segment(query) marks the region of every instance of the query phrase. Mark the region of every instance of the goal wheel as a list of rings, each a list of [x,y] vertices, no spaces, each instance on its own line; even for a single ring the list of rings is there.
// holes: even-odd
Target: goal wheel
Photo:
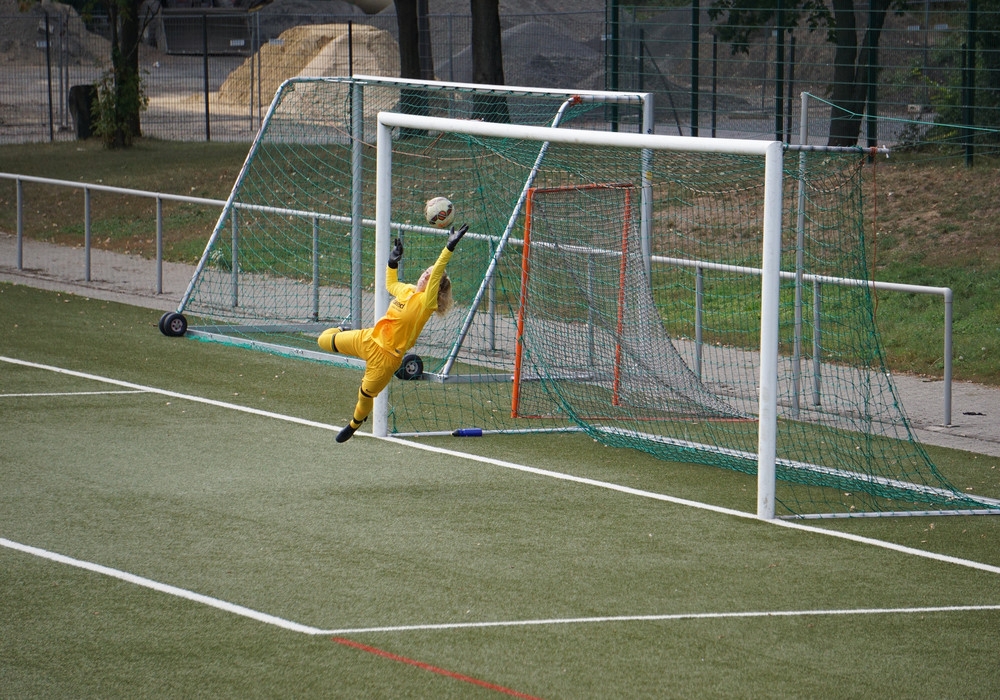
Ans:
[[[169,337],[179,337],[184,335],[187,329],[187,320],[183,315],[175,312],[167,312],[161,318],[159,322],[159,328],[162,333]]]
[[[422,376],[423,370],[423,365],[422,360],[417,354],[409,353],[403,357],[402,364],[394,375],[403,380],[413,380],[418,379]]]

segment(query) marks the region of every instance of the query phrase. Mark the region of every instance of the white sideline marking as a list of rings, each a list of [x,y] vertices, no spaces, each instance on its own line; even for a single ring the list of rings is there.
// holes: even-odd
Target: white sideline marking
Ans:
[[[68,392],[49,392],[27,393],[0,394],[0,398],[23,398],[46,397],[73,396],[117,395],[126,394],[135,394],[150,393],[143,390],[124,390],[122,391],[90,391]]]
[[[202,604],[288,630],[310,634],[324,634],[322,630],[290,621],[234,604],[105,566],[73,558],[27,545],[0,538],[0,545],[15,550],[60,563],[119,579],[123,581]]]
[[[846,609],[814,610],[760,611],[702,613],[677,613],[673,614],[564,618],[529,620],[432,624],[340,629],[323,631],[323,633],[337,636],[364,633],[462,629],[473,628],[514,627],[567,624],[585,624],[627,622],[649,622],[689,620],[816,616],[868,615],[879,614],[920,614],[950,612],[989,611],[1000,610],[1000,605],[974,605],[970,606],[946,606],[902,608]]]
[[[92,374],[31,362],[0,356],[0,361],[31,368],[45,370],[76,377],[123,387],[134,390],[139,393],[152,393],[175,398],[285,421],[327,430],[338,431],[342,428],[331,425],[262,410],[244,406],[142,385]],[[356,433],[356,435],[363,435],[372,436],[364,433]]]
[[[880,540],[779,519],[763,520],[755,514],[583,477],[576,476],[432,446],[391,437],[382,440],[430,452],[478,462],[561,480],[605,489],[727,515],[754,520],[773,525],[842,539],[918,557],[980,570],[1000,575],[1000,567],[951,556],[930,552]],[[56,367],[0,356],[0,361],[27,367],[46,370],[133,389],[177,398],[330,431],[340,431],[339,427],[332,425],[215,400],[180,393]],[[367,433],[355,433],[369,438],[374,437]]]
[[[483,628],[518,627],[570,624],[594,624],[624,622],[654,622],[684,620],[725,619],[810,616],[870,615],[877,614],[919,614],[1000,610],[1000,605],[937,606],[931,607],[770,611],[758,611],[615,616],[427,624],[333,629],[322,629],[281,618],[242,606],[119,570],[0,538],[0,546],[56,562],[107,576],[284,629],[305,634],[338,636],[351,634]]]
[[[336,629],[325,630],[274,616],[242,606],[119,570],[0,538],[0,546],[104,575],[284,629],[312,635],[341,635],[362,633],[572,624],[647,621],[837,615],[892,614],[913,614],[1000,610],[1000,605],[956,606],[901,608],[782,611],[759,611],[621,616],[411,625]],[[752,514],[610,483],[463,453],[393,438],[385,440],[419,449],[549,477],[743,518],[759,519]],[[328,430],[340,430],[335,426],[247,407],[89,374],[0,356],[0,361],[64,374],[129,388],[141,392],[153,393]],[[850,540],[913,555],[1000,574],[1000,568],[972,561],[931,553],[877,540],[779,520],[767,520],[762,522]]]

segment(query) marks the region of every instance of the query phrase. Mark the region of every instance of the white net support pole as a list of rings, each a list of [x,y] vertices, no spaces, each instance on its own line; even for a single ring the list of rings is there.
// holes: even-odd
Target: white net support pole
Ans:
[[[651,149],[644,149],[642,160],[643,165],[641,181],[641,201],[640,228],[641,244],[646,270],[647,277],[651,277],[652,253],[651,245],[652,233],[652,219],[653,213],[651,172],[653,155]],[[643,125],[642,134],[654,134],[654,105],[652,96],[643,101]]]
[[[761,291],[761,322],[758,433],[758,483],[757,516],[763,519],[775,518],[778,348],[779,342],[779,307],[781,248],[783,149],[781,142],[770,142],[765,153],[765,173]]]
[[[361,84],[356,83],[351,86],[352,107],[351,122],[351,255],[351,303],[350,322],[353,327],[360,327],[362,323],[362,270],[363,175],[364,125],[363,101],[364,91]]]
[[[389,306],[389,296],[386,286],[386,269],[391,242],[392,164],[392,136],[390,128],[381,118],[384,113],[380,113],[377,129],[376,180],[376,222],[374,310],[373,326],[384,314]],[[376,437],[386,437],[388,433],[388,389],[378,394],[374,399],[372,415],[372,431]]]
[[[489,267],[472,303],[457,340],[450,352],[442,371],[443,375],[448,376],[457,358],[458,353],[471,325],[482,298],[488,289],[492,290],[492,280],[497,263],[503,252],[520,214],[528,192],[532,185],[543,160],[548,147],[548,141],[541,145],[538,155],[526,181],[523,186],[517,203],[509,218],[507,226],[497,245]],[[561,105],[551,124],[553,128],[558,126],[567,108],[574,103],[574,99],[570,98]],[[494,305],[491,300],[489,307],[492,311]]]
[[[524,184],[514,209],[511,213],[506,227],[498,242],[486,275],[473,301],[458,338],[450,352],[441,373],[446,377],[450,374],[483,296],[488,290],[492,291],[492,282],[497,263],[502,255],[523,207],[528,192],[544,159],[549,142],[543,142],[534,164]],[[587,93],[572,95],[562,103],[552,121],[551,128],[559,126],[568,107],[582,102],[627,103],[640,99],[642,104],[642,133],[653,133],[654,116],[652,95],[647,93]],[[652,157],[650,152],[644,150],[642,175],[643,189],[643,221],[642,225],[643,247],[648,275],[650,266],[651,186],[648,175],[649,171],[648,164]],[[492,312],[494,305],[491,298],[489,308]]]
[[[804,232],[805,228],[806,151],[799,154],[799,177],[796,210],[796,252],[794,302],[794,316],[792,400],[791,414],[794,419],[799,417],[800,409],[803,315]],[[802,106],[800,120],[800,145],[808,145],[808,108],[804,92],[801,98]]]

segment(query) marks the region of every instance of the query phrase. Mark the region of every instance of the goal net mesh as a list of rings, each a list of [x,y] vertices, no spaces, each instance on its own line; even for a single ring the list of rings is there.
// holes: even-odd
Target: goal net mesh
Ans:
[[[764,162],[761,157],[588,146],[396,129],[392,157],[392,233],[406,242],[399,278],[412,282],[436,259],[447,235],[423,222],[423,202],[436,195],[447,196],[470,229],[449,265],[456,304],[445,317],[432,316],[414,349],[423,361],[424,377],[417,381],[393,380],[389,388],[389,430],[396,434],[442,434],[466,428],[501,433],[582,429],[604,444],[641,450],[666,460],[709,464],[756,473]],[[831,278],[871,280],[862,195],[863,154],[805,153],[785,155],[782,271],[786,271],[780,293],[776,511],[781,514],[886,512],[993,507],[953,489],[914,438],[885,365],[869,286],[834,283]],[[307,81],[285,87],[250,154],[187,295],[184,312],[216,339],[319,360],[316,335],[330,325],[374,323],[374,112],[409,108],[398,86],[367,86],[360,106],[349,82]],[[561,111],[563,126],[608,129],[606,104],[569,104],[562,95],[502,95],[510,120],[549,126]],[[445,116],[474,117],[482,107],[471,92],[428,93],[422,109]],[[620,128],[635,128],[637,107],[619,106]],[[346,412],[354,397],[342,397]]]
[[[669,337],[654,301],[641,245],[638,189],[631,185],[598,184],[529,190],[526,204],[514,380],[514,415],[546,415],[557,409],[583,424],[605,421],[620,423],[669,419],[724,419],[749,418],[738,409],[704,387]],[[525,387],[534,380],[544,387],[543,392],[529,392]]]

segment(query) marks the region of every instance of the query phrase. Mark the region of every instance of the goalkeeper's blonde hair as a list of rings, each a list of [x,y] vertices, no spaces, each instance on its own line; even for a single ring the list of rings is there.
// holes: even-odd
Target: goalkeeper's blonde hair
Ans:
[[[438,301],[436,312],[440,315],[444,315],[449,311],[453,304],[452,283],[446,272],[440,281],[438,290],[437,303]]]

